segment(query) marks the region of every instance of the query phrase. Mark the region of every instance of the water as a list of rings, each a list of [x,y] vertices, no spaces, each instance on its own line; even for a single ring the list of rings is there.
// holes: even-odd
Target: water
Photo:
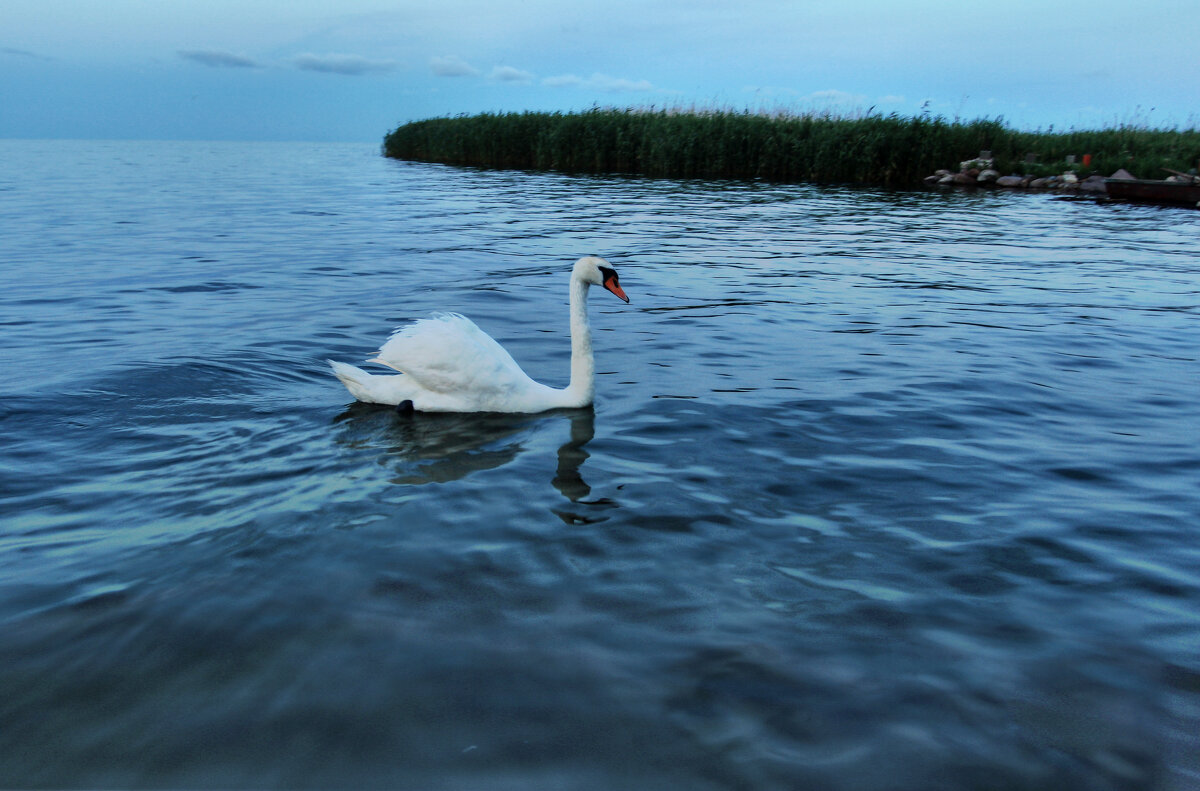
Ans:
[[[338,145],[0,141],[0,431],[0,787],[238,787],[838,789],[1188,789],[1200,786],[1200,325],[1200,214],[1005,193],[946,194],[467,171],[383,160],[372,146]],[[599,369],[596,408],[534,416],[410,416],[352,403],[322,360],[362,361],[394,326],[441,309],[470,314],[537,378],[562,387],[567,379],[566,274],[574,258],[594,251],[617,265],[632,304],[592,292]]]

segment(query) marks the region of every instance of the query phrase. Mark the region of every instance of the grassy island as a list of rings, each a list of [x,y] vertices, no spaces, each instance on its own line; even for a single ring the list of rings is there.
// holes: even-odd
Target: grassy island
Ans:
[[[595,109],[576,113],[525,112],[436,118],[404,124],[385,136],[384,155],[400,159],[492,168],[551,170],[572,173],[620,173],[673,178],[763,179],[781,182],[853,183],[912,188],[938,168],[952,168],[984,151],[991,151],[998,172],[1040,175],[1064,172],[1068,155],[1077,157],[1076,172],[1108,175],[1122,167],[1140,178],[1163,178],[1163,167],[1183,171],[1196,167],[1200,154],[1200,131],[1193,129],[1154,129],[1133,125],[1083,131],[1018,131],[998,120],[949,121],[941,117],[867,114],[860,117],[803,114],[708,111]],[[1083,166],[1082,155],[1089,155],[1090,164]]]

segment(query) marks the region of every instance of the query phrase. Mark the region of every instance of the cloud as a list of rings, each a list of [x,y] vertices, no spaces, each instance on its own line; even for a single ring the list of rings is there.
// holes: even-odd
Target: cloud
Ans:
[[[600,90],[608,92],[641,92],[654,90],[654,86],[648,80],[632,80],[620,78],[615,78],[601,74],[595,74],[589,79],[590,84]]]
[[[211,67],[248,68],[260,68],[261,64],[247,57],[228,52],[208,50],[181,50],[177,52],[180,57]]]
[[[0,48],[0,53],[20,57],[31,59],[49,61],[54,60],[52,57],[26,50],[9,47]]]
[[[532,82],[535,78],[535,75],[529,72],[509,66],[495,66],[489,74],[489,79],[502,82],[511,82],[527,84]]]
[[[613,93],[620,92],[645,92],[657,90],[648,80],[632,80],[621,78],[616,78],[600,73],[595,73],[589,78],[585,79],[573,74],[561,75],[544,79],[541,84],[551,87],[577,87]]]
[[[435,76],[446,77],[478,76],[480,72],[462,59],[456,56],[448,56],[444,57],[433,57],[430,61],[431,70]]]
[[[576,75],[570,74],[550,77],[541,80],[543,85],[551,87],[573,87],[582,85],[584,80]]]
[[[802,98],[809,99],[819,103],[823,103],[841,105],[859,105],[867,103],[868,97],[864,95],[851,93],[836,89],[827,89],[814,92]]]
[[[395,62],[388,60],[373,60],[354,55],[338,54],[329,54],[320,56],[312,54],[303,54],[293,59],[293,63],[298,69],[327,73],[355,76],[367,74],[390,72],[396,68]]]

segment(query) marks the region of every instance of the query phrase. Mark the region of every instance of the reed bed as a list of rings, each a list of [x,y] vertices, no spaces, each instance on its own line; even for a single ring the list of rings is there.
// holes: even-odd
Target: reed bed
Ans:
[[[1090,167],[1074,166],[1077,173],[1096,172],[1107,175],[1122,167],[1141,178],[1162,178],[1166,167],[1183,171],[1196,167],[1200,154],[1200,131],[1193,129],[1153,129],[1129,124],[1098,130],[1028,132],[1011,129],[1001,120],[952,121],[926,114],[910,117],[870,114],[858,117],[740,111],[617,110],[600,108],[574,113],[523,112],[435,118],[404,124],[385,136],[384,155],[401,159],[493,168],[552,170],[573,173],[620,173],[672,178],[761,179],[782,182],[857,183],[910,188],[939,168],[957,169],[958,163],[990,150],[999,172],[1041,175],[1063,172],[1067,156],[1090,155]]]

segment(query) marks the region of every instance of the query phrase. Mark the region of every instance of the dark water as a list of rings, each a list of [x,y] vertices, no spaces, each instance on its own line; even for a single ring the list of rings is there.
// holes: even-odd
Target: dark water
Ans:
[[[0,787],[384,787],[410,789],[1193,789],[1200,783],[1200,213],[994,193],[940,194],[476,172],[384,161],[371,146],[1,141],[0,146],[0,508]],[[567,379],[566,274],[575,257],[595,251],[618,266],[631,306],[598,291],[591,300],[599,369],[596,409],[534,416],[404,416],[352,403],[322,359],[363,360],[396,325],[441,309],[465,312],[506,345],[533,376],[561,387]]]

